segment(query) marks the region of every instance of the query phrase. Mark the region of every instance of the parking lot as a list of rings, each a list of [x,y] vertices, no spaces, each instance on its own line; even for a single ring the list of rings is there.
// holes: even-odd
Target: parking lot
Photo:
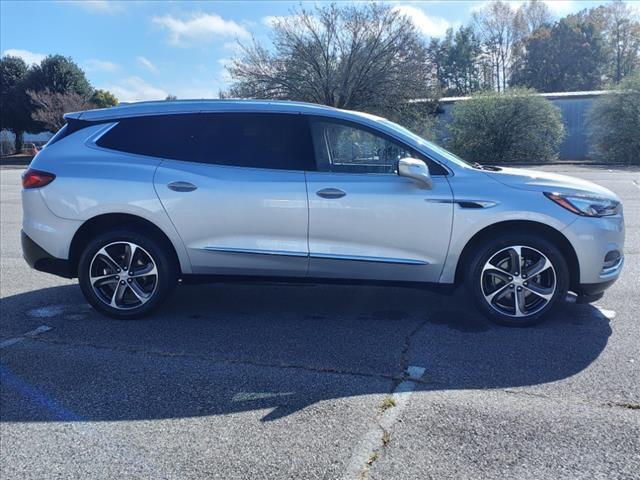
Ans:
[[[567,302],[547,322],[534,328],[510,329],[491,325],[473,310],[463,288],[450,297],[414,288],[253,284],[180,286],[157,315],[142,321],[113,321],[96,314],[84,301],[77,283],[30,270],[22,258],[19,235],[21,215],[18,166],[1,169],[1,314],[0,329],[1,417],[1,478],[268,478],[323,479],[478,478],[640,478],[640,169],[562,166],[543,168],[592,180],[614,190],[624,201],[627,232],[623,277],[593,306]]]

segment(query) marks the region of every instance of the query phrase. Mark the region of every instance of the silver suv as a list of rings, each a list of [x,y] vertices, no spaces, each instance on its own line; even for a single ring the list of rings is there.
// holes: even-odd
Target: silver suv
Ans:
[[[178,281],[267,277],[294,281],[391,282],[452,286],[464,283],[480,311],[499,324],[521,326],[536,323],[572,290],[585,302],[598,298],[618,277],[623,264],[624,223],[621,204],[614,193],[593,183],[550,173],[471,164],[383,118],[310,104],[289,102],[208,100],[203,101],[152,102],[67,114],[67,123],[37,156],[23,176],[23,252],[32,268],[72,278],[77,276],[86,299],[99,311],[116,319],[146,316],[167,297]]]

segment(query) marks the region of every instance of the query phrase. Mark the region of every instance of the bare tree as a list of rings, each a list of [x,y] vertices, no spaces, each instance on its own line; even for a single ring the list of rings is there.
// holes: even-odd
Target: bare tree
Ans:
[[[65,123],[63,116],[65,113],[70,112],[91,109],[96,107],[87,98],[74,92],[65,93],[53,92],[48,89],[39,91],[28,90],[27,93],[35,107],[32,116],[33,120],[41,124],[44,129],[51,132],[57,132]]]
[[[507,88],[509,78],[514,57],[514,47],[520,40],[524,34],[523,17],[513,10],[509,3],[503,2],[498,0],[490,3],[472,16],[475,29],[482,43],[484,60],[492,66],[494,85],[495,89],[499,91]]]
[[[255,41],[249,45],[241,45],[242,52],[227,69],[234,82],[226,96],[284,99],[306,101],[343,108],[364,110],[374,113],[388,114],[398,110],[407,100],[426,97],[428,90],[428,72],[426,66],[426,46],[411,20],[390,6],[375,4],[339,6],[334,4],[309,10],[301,6],[293,11],[291,15],[275,19],[272,25],[273,49],[266,48]]]
[[[615,83],[620,82],[621,79],[635,71],[640,65],[640,20],[635,12],[626,4],[621,0],[615,0],[605,8],[606,27],[604,32],[610,46],[612,59],[612,78]]]
[[[518,14],[522,16],[526,30],[526,34],[529,35],[540,28],[551,25],[554,21],[553,16],[548,6],[540,0],[530,0],[518,8]]]

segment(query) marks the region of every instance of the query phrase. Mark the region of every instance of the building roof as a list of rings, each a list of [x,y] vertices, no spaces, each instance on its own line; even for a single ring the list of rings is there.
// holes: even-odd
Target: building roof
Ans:
[[[564,92],[538,93],[537,95],[550,99],[563,98],[571,98],[575,99],[580,98],[586,98],[595,97],[613,92],[610,90],[596,90],[594,91],[584,91]],[[439,99],[439,103],[454,103],[458,101],[471,99],[471,96],[461,96],[457,97],[444,97]],[[419,102],[425,101],[429,101],[429,99],[415,100]]]

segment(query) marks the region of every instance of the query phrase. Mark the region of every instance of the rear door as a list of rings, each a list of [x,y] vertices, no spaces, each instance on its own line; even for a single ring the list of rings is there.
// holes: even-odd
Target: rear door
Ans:
[[[363,279],[437,282],[447,255],[453,215],[452,192],[443,167],[423,157],[417,152],[384,134],[354,123],[316,117],[311,122],[319,171],[306,174],[309,200],[309,242],[310,258],[309,275],[317,277],[342,277]],[[421,189],[415,181],[396,175],[397,161],[404,157],[413,157],[427,161],[432,174],[433,188],[429,190]]]
[[[216,274],[269,275],[305,276],[308,265],[308,209],[304,170],[314,168],[313,151],[308,124],[302,116],[291,114],[213,113],[195,115],[191,135],[177,133],[187,144],[184,152],[174,152],[172,158],[163,161],[155,174],[155,187],[163,205],[187,247],[194,273]]]

